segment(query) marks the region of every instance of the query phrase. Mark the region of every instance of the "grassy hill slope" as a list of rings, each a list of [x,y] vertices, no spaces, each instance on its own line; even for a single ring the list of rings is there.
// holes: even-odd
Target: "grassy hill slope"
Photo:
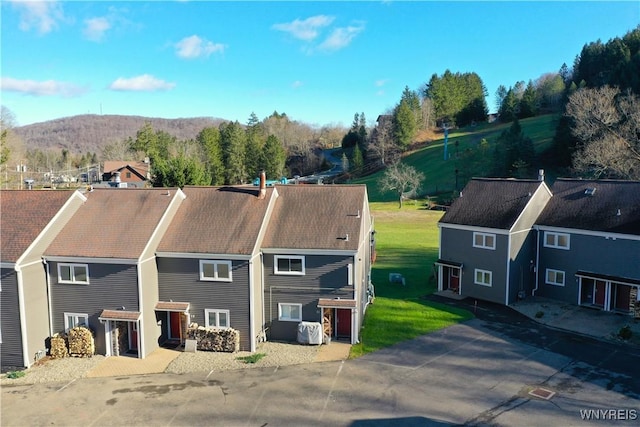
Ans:
[[[448,141],[448,148],[449,158],[444,160],[444,135],[441,133],[433,140],[403,157],[402,161],[423,173],[425,178],[422,184],[420,193],[429,196],[452,194],[456,186],[456,179],[455,170],[458,169],[458,189],[462,189],[471,176],[464,169],[468,165],[461,161],[455,153],[462,154],[465,150],[478,148],[481,140],[486,139],[489,144],[484,150],[479,150],[472,160],[473,164],[469,166],[472,170],[487,172],[473,174],[473,176],[488,176],[491,166],[493,151],[497,139],[503,131],[509,128],[511,124],[494,123],[490,124],[485,123],[480,125],[450,131]],[[533,140],[536,153],[540,154],[550,147],[554,136],[559,117],[558,115],[545,115],[537,117],[521,120],[520,124],[525,135]],[[380,193],[377,183],[384,171],[379,172],[352,182],[368,184],[369,200],[373,202],[383,202],[395,200],[395,195],[391,193]],[[533,165],[534,170],[546,167],[542,165]]]

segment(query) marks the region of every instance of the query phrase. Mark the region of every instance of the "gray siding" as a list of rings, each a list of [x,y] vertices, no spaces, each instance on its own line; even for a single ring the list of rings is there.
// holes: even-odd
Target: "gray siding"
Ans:
[[[473,247],[473,231],[441,227],[441,259],[463,263],[461,282],[461,292],[463,296],[504,304],[506,291],[506,273],[508,258],[508,239],[506,235],[496,235],[496,246],[494,250]],[[474,284],[475,268],[492,272],[492,287]]]
[[[157,258],[158,272],[159,300],[163,301],[190,302],[190,322],[194,322],[201,326],[205,325],[204,309],[211,309],[230,310],[230,326],[240,332],[241,349],[248,351],[250,347],[249,325],[250,321],[249,304],[249,260],[232,260],[232,282],[199,281],[199,258],[195,259],[171,258]]]
[[[95,333],[96,353],[105,355],[106,349],[104,330],[104,326],[98,319],[103,309],[118,309],[124,306],[126,311],[139,311],[139,306],[136,265],[102,264],[88,264],[90,285],[72,284],[58,284],[57,262],[50,262],[51,292],[53,333],[64,331],[64,312],[88,313],[90,327]]]
[[[14,269],[6,268],[2,268],[0,272],[0,278],[2,290],[0,293],[0,323],[2,339],[0,346],[0,360],[2,368],[17,367],[24,367],[21,331],[17,279],[17,274]]]
[[[538,272],[539,287],[536,295],[552,298],[576,304],[578,300],[578,283],[575,273],[580,270],[615,276],[640,279],[640,241],[620,238],[615,239],[603,237],[574,234],[570,234],[570,250],[544,247],[544,231],[540,229],[540,258]],[[565,271],[565,286],[549,285],[545,283],[546,268]]]
[[[530,296],[535,283],[535,273],[533,269],[535,262],[535,231],[517,233],[511,234],[510,280],[508,304],[517,302],[519,292],[523,291],[526,296]]]
[[[49,313],[45,267],[41,262],[22,268],[22,276],[23,290],[25,299],[27,339],[27,353],[30,363],[35,362],[35,356],[38,351],[45,351],[47,348],[46,343],[49,336]]]
[[[302,304],[302,321],[321,322],[321,311],[317,306],[318,298],[340,298],[354,299],[354,287],[348,285],[348,264],[353,262],[353,256],[305,255],[305,276],[289,275],[274,275],[274,255],[264,254],[265,291],[265,314],[267,325],[269,329],[268,336],[270,340],[279,341],[295,341],[297,337],[297,322],[290,322],[278,321],[278,303],[291,303]]]

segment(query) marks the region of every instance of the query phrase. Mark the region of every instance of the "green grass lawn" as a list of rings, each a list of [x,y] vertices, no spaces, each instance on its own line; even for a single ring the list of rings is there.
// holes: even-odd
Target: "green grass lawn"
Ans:
[[[377,259],[372,271],[372,281],[375,287],[376,297],[374,304],[369,306],[366,313],[360,343],[352,347],[350,357],[354,358],[373,351],[438,330],[451,325],[471,318],[472,314],[468,311],[455,309],[428,301],[422,298],[436,289],[436,282],[432,272],[432,266],[438,255],[438,234],[437,223],[443,212],[424,210],[420,203],[410,203],[401,210],[393,203],[370,203],[375,222]],[[395,283],[389,283],[389,273],[401,273],[405,279],[405,286]]]

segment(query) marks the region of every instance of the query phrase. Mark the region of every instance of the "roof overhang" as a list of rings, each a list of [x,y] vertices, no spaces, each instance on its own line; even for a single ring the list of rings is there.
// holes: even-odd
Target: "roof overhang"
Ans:
[[[159,301],[156,305],[154,310],[158,311],[183,312],[187,313],[190,307],[190,303],[186,302],[175,302],[171,301],[167,302],[163,301]]]
[[[445,266],[450,267],[457,268],[461,269],[463,267],[463,263],[441,259],[439,259],[434,263],[437,265]]]
[[[347,299],[335,298],[337,299],[319,298],[317,308],[348,308],[352,309],[357,308],[357,301],[353,299]]]
[[[141,313],[135,311],[113,310],[103,309],[103,310],[99,317],[99,320],[125,321],[129,322],[136,321],[140,320]]]
[[[640,286],[640,279],[628,278],[616,276],[597,273],[589,272],[580,270],[576,272],[576,276],[583,278],[597,279],[614,282],[627,285],[634,286]]]

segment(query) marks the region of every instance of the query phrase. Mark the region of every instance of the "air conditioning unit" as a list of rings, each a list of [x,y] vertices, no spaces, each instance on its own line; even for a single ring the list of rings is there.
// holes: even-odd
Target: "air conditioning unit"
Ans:
[[[297,342],[303,344],[307,344],[318,345],[322,344],[323,340],[323,332],[321,323],[317,322],[300,322],[298,325]]]

